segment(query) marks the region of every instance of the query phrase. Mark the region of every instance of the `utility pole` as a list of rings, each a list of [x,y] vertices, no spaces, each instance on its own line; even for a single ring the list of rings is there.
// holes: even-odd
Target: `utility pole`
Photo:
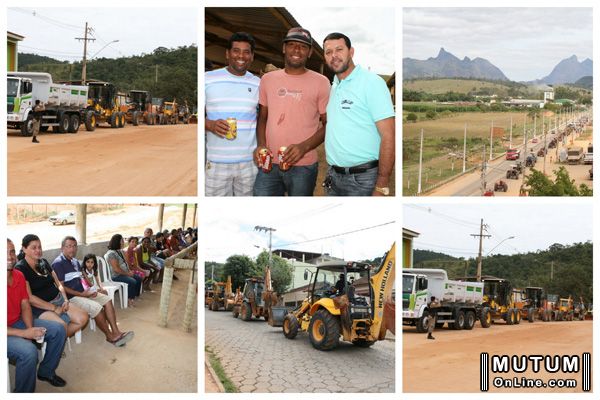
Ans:
[[[423,142],[424,132],[421,128],[420,145],[419,166],[418,176],[418,180],[417,195],[421,193],[422,187],[422,172],[423,152]]]
[[[467,128],[467,123],[465,123],[464,133],[463,150],[463,171],[461,172],[465,173],[466,171],[466,146]]]
[[[485,193],[486,187],[485,177],[486,173],[486,168],[485,149],[485,145],[483,145],[482,161],[481,178],[481,192],[482,196]]]
[[[546,138],[547,140],[546,133],[545,125],[543,125],[543,131],[542,131],[544,139],[544,153],[543,170],[543,174],[546,175],[546,167],[547,149],[547,145]]]
[[[510,129],[509,144],[509,148],[512,148],[512,132],[513,126],[512,115],[510,118]]]
[[[82,69],[82,84],[85,85],[86,81],[87,59],[87,42],[90,41],[94,41],[97,39],[93,38],[88,38],[88,33],[92,34],[93,28],[89,27],[88,29],[88,24],[86,21],[85,26],[84,37],[82,38],[74,38],[77,40],[83,40],[84,44],[83,54]]]
[[[493,135],[494,127],[494,123],[493,119],[491,123],[490,140],[490,155],[489,160],[492,161],[493,155]]]
[[[482,242],[484,237],[491,237],[491,235],[487,234],[483,234],[484,228],[488,228],[486,227],[488,226],[483,224],[483,219],[481,219],[480,226],[480,233],[478,234],[469,234],[474,237],[479,237],[479,249],[477,265],[477,277],[476,275],[477,282],[481,282],[482,268]]]
[[[554,280],[553,279],[554,265],[554,261],[551,261],[551,270],[550,281]]]
[[[256,226],[255,226],[254,230],[259,232],[261,231],[268,232],[269,234],[269,261],[268,266],[271,267],[272,265],[272,232],[276,231],[276,229],[270,227]]]

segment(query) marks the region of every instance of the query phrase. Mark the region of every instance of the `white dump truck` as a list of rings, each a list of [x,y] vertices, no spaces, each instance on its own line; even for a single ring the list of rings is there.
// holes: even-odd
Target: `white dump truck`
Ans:
[[[483,306],[483,292],[484,284],[480,282],[466,282],[449,280],[446,271],[441,269],[423,269],[411,268],[403,270],[402,298],[403,304],[403,325],[416,326],[417,332],[426,332],[428,328],[428,317],[430,313],[428,304],[433,295],[441,303],[441,307],[436,310],[437,318],[435,327],[440,328],[447,322],[449,328],[470,330],[474,327],[476,320],[480,320],[481,326],[485,328],[491,325],[490,310]]]
[[[38,99],[45,107],[42,117],[40,131],[47,131],[49,127],[53,127],[54,132],[67,133],[77,133],[81,120],[81,110],[85,109],[87,104],[88,90],[87,86],[70,85],[53,83],[50,73],[34,72],[7,72],[7,122],[8,128],[19,129],[23,136],[31,136],[33,132],[33,109]]]

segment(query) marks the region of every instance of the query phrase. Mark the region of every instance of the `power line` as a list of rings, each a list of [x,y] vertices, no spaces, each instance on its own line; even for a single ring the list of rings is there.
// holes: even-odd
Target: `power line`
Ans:
[[[397,221],[391,221],[385,223],[358,229],[351,231],[341,233],[327,236],[319,238],[306,240],[304,241],[290,243],[276,246],[279,247],[286,247],[294,245],[307,243],[317,241],[333,238],[359,232],[377,228],[380,227],[395,223]]]
[[[49,24],[56,26],[63,29],[70,30],[74,30],[79,31],[82,27],[75,25],[66,23],[43,15],[38,12],[34,9],[30,10],[23,8],[8,8],[9,11],[15,11],[26,15],[30,15],[34,17],[34,18],[38,18],[44,21]]]
[[[19,43],[19,48],[23,48],[35,50],[59,55],[69,55],[76,56],[76,55],[80,58],[78,55],[80,53],[64,52],[56,50],[45,49],[28,46],[20,44]]]
[[[479,224],[453,217],[437,211],[432,210],[432,208],[418,205],[414,204],[406,204],[405,206],[434,215],[447,220],[458,225],[468,227],[479,226]]]

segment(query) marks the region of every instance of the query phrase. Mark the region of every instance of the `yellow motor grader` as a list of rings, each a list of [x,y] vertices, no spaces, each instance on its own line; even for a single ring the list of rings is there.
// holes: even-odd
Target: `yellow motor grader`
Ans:
[[[374,269],[370,264],[354,262],[345,263],[335,262],[326,262],[318,265],[316,271],[311,273],[307,297],[299,307],[286,315],[283,321],[283,333],[287,339],[294,339],[300,330],[307,332],[311,343],[317,350],[334,350],[339,344],[340,339],[360,347],[369,347],[379,340],[385,339],[386,331],[389,326],[384,319],[384,306],[391,303],[395,274],[395,242],[379,266]],[[362,277],[366,277],[368,283],[363,291],[359,292],[353,283]],[[307,280],[310,271],[306,270],[303,277]]]

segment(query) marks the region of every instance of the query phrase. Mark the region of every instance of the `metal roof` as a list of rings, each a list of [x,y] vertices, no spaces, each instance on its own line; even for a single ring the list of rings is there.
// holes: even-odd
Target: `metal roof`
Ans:
[[[297,21],[284,7],[206,7],[205,12],[205,57],[212,62],[214,69],[226,66],[225,51],[228,46],[229,37],[236,32],[248,32],[255,38],[256,46],[253,63],[250,68],[251,72],[258,75],[264,70],[267,64],[272,64],[279,68],[284,68],[284,61],[282,52],[283,46],[283,39],[290,28],[301,26],[301,22]],[[326,75],[332,81],[333,73],[325,67],[323,50],[320,44],[315,42],[313,37],[313,53],[307,63],[307,68]]]

